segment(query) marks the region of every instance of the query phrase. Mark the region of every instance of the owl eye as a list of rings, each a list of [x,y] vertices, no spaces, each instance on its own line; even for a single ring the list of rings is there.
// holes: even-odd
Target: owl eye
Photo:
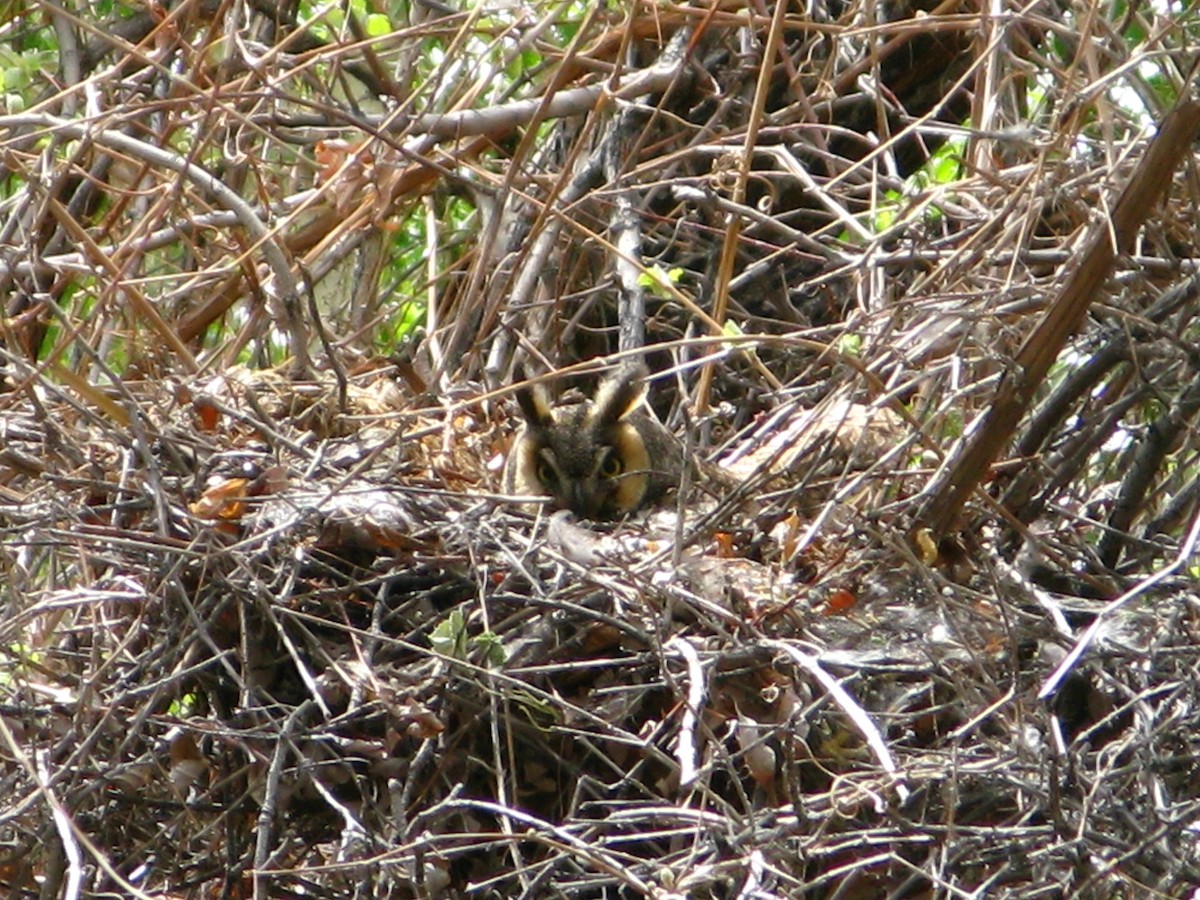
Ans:
[[[621,474],[623,468],[621,460],[615,453],[610,451],[603,459],[599,468],[599,473],[603,478],[610,479],[614,478]]]
[[[556,483],[557,479],[555,469],[546,461],[543,460],[538,462],[536,470],[537,479],[546,487],[550,487]]]

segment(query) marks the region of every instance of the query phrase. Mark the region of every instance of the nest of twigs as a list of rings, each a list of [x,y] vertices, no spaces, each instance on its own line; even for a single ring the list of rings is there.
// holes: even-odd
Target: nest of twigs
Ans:
[[[1196,844],[1198,446],[1196,183],[1188,153],[1200,116],[1187,99],[1187,23],[1134,7],[1114,18],[1080,2],[983,14],[973,5],[823,3],[793,8],[650,6],[587,13],[504,8],[476,17],[433,3],[326,14],[200,0],[102,22],[30,3],[0,24],[8,43],[43,53],[55,79],[25,84],[25,110],[0,116],[0,297],[0,526],[5,616],[0,628],[0,879],[11,896],[631,897],[1178,896],[1200,881]],[[692,492],[621,522],[591,523],[504,496],[499,471],[517,422],[512,383],[552,368],[586,390],[602,370],[634,356],[651,363],[657,417],[740,486],[724,497]]]

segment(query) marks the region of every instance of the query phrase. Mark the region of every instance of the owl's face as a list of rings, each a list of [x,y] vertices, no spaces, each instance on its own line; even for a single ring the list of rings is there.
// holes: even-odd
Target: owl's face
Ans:
[[[525,422],[511,449],[506,475],[507,488],[518,493],[550,495],[556,505],[589,519],[613,519],[638,509],[646,495],[652,459],[636,425],[635,412],[646,390],[638,377],[640,370],[625,371],[603,383],[592,401],[561,409],[554,409],[546,392],[539,386],[518,390],[517,397]]]

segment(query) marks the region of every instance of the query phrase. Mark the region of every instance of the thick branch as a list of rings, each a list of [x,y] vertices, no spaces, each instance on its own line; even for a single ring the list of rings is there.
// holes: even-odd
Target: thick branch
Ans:
[[[968,497],[985,477],[990,465],[1005,448],[1055,359],[1080,325],[1111,270],[1116,254],[1128,251],[1138,230],[1164,194],[1179,163],[1188,156],[1200,125],[1200,102],[1183,103],[1167,116],[1113,210],[1111,221],[1098,233],[1044,317],[1017,354],[1013,367],[1001,380],[994,401],[973,436],[969,438],[932,491],[921,519],[938,535],[950,531]]]

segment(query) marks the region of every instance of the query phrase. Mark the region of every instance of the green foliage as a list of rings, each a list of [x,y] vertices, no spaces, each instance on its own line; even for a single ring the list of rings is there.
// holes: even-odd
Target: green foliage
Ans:
[[[1172,107],[1176,103],[1178,96],[1176,82],[1161,69],[1156,69],[1152,72],[1148,73],[1144,76],[1144,83],[1150,87],[1164,109]]]
[[[426,316],[426,306],[424,302],[413,299],[400,301],[395,307],[380,335],[380,341],[384,352],[390,353],[402,345],[424,324]]]
[[[877,208],[874,219],[874,232],[879,233],[884,232],[894,225],[899,213],[902,196],[900,192],[895,190],[887,190],[884,195],[884,203]]]
[[[944,445],[963,436],[965,425],[961,410],[955,408],[947,411],[943,419],[942,444]]]
[[[911,186],[922,189],[934,185],[948,185],[958,180],[961,176],[961,162],[967,146],[966,136],[951,137],[937,149],[924,166],[912,175],[909,181]],[[970,120],[964,123],[964,127],[970,128]]]
[[[379,350],[385,354],[393,352],[409,340],[426,321],[426,293],[428,285],[428,272],[426,218],[418,209],[403,219],[392,237],[388,260],[383,274],[384,294],[388,299],[387,318],[379,333]],[[474,238],[473,219],[476,211],[473,205],[461,196],[449,194],[438,197],[437,220],[441,227],[439,269],[444,270],[453,264]]]
[[[511,690],[505,695],[515,712],[519,712],[532,725],[541,730],[546,731],[563,721],[562,711],[560,707],[529,691],[517,688]]]
[[[873,234],[883,234],[903,220],[914,202],[924,202],[924,196],[933,188],[943,188],[954,184],[963,177],[962,160],[967,142],[966,137],[954,137],[942,144],[931,156],[921,168],[908,177],[902,190],[890,189],[883,192],[881,201],[875,207],[871,214],[871,229]],[[926,203],[921,211],[926,227],[938,226],[944,219],[943,211],[932,203]],[[839,240],[851,246],[858,246],[863,242],[856,233],[844,228],[839,235]]]
[[[671,286],[678,285],[682,280],[685,271],[678,266],[667,271],[657,264],[648,268],[638,276],[637,281],[638,285],[651,291],[653,295],[661,299],[668,300],[674,296]]]
[[[95,5],[96,19],[102,20],[114,17],[122,19],[129,19],[145,9],[144,4],[140,3],[120,2],[120,0],[102,0]]]
[[[579,29],[588,16],[589,11],[594,4],[594,0],[575,0],[563,10],[550,30],[555,36],[559,45],[564,46],[570,43],[576,36]]]
[[[862,355],[863,341],[861,334],[846,332],[839,336],[836,342],[836,347],[841,354],[852,357],[859,357]]]
[[[53,51],[56,55],[58,45],[57,38],[52,28],[46,22],[45,17],[26,3],[15,0],[0,0],[0,52],[10,53],[16,56],[43,51]]]
[[[389,34],[393,31],[392,25],[387,16],[375,13],[371,13],[366,17],[365,30],[366,34],[370,37],[380,37]]]
[[[506,76],[513,82],[518,81],[531,71],[540,68],[544,62],[543,56],[535,50],[530,48],[526,48],[513,55],[509,61],[505,71]]]
[[[27,108],[26,97],[31,95],[38,85],[44,84],[48,73],[57,72],[57,52],[55,48],[31,49],[18,53],[0,45],[0,94],[3,98],[3,109],[9,113],[19,113]]]
[[[181,718],[186,718],[198,715],[201,707],[200,700],[200,696],[194,692],[190,692],[171,702],[168,707],[168,714]]]
[[[492,632],[486,631],[474,638],[470,638],[467,631],[465,617],[461,610],[456,608],[434,628],[430,638],[433,649],[440,654],[455,660],[467,661],[469,650],[479,651],[485,663],[492,666],[498,666],[504,663],[506,655],[500,638]]]
[[[913,175],[917,184],[947,185],[959,180],[962,175],[962,158],[966,148],[966,138],[951,138],[936,151],[923,169]]]
[[[346,21],[346,12],[342,5],[332,6],[326,3],[302,2],[300,6],[300,21],[309,27],[315,36],[326,41],[346,39],[350,36]],[[387,15],[369,8],[367,0],[350,0],[350,12],[356,19],[368,37],[381,37],[392,33],[394,29],[391,18]]]
[[[431,644],[434,651],[443,656],[458,660],[466,660],[467,656],[468,637],[466,629],[465,617],[460,609],[456,608],[444,619],[436,625],[430,636]]]
[[[507,656],[501,637],[489,630],[483,632],[472,640],[472,646],[480,652],[484,663],[491,667],[500,667],[505,663]]]

